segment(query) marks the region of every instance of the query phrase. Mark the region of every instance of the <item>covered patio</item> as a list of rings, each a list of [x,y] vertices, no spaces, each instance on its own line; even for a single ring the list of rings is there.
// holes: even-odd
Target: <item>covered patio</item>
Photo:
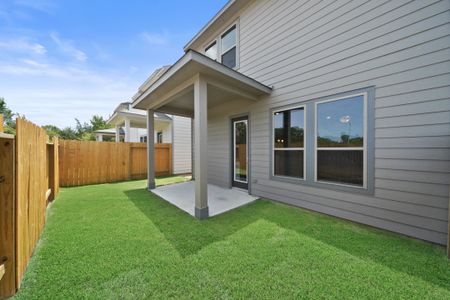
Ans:
[[[192,161],[194,182],[190,183],[192,187],[186,186],[185,198],[190,200],[180,205],[197,218],[204,219],[221,211],[220,207],[226,207],[230,209],[254,200],[251,196],[246,200],[233,202],[233,199],[240,199],[241,193],[249,196],[248,190],[252,180],[246,177],[247,191],[230,190],[230,195],[226,191],[233,186],[222,186],[220,190],[208,185],[208,110],[235,99],[245,99],[245,101],[256,102],[271,93],[272,89],[264,85],[193,50],[188,50],[185,55],[162,75],[143,93],[132,104],[133,108],[147,110],[147,131],[151,133],[154,129],[154,113],[159,112],[193,118],[192,134],[194,147]],[[148,146],[148,189],[160,194],[162,198],[170,201],[171,196],[178,191],[162,190],[155,190],[155,185],[153,155],[153,148]],[[153,144],[153,135],[148,133],[148,143]],[[224,196],[224,201],[218,198]],[[224,204],[218,205],[221,200]],[[226,175],[232,177],[231,173]]]
[[[209,216],[213,216],[218,215],[233,209],[250,203],[258,199],[256,196],[249,195],[247,191],[233,188],[234,189],[226,189],[212,184],[208,184],[207,191],[209,212]],[[194,202],[195,202],[195,181],[190,181],[188,182],[180,183],[158,187],[151,191],[160,197],[193,216],[195,216]]]

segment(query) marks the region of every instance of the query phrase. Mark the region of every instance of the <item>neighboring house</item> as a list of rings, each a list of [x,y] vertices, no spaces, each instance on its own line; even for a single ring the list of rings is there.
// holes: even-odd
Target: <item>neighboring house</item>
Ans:
[[[172,144],[172,158],[173,174],[182,174],[191,172],[191,151],[192,147],[191,142],[191,118],[169,115],[162,113],[155,113],[154,118],[155,122],[153,139],[154,143],[168,143]],[[115,128],[109,129],[99,130],[94,133],[97,141],[135,142],[147,142],[147,117],[144,111],[131,108],[129,103],[121,103],[115,110],[112,116],[108,119],[107,123]]]
[[[450,52],[449,1],[277,1],[263,0],[255,1],[231,0],[186,46],[184,55],[134,100],[133,107],[147,110],[148,130],[154,130],[154,112],[194,117],[195,213],[200,219],[208,216],[207,182],[228,188],[235,187],[247,189],[250,194],[287,203],[441,244],[447,243],[450,170]],[[154,178],[149,171],[149,189],[154,189]]]
[[[96,141],[102,142],[105,141],[111,142],[115,141],[124,142],[125,138],[125,132],[123,128],[119,128],[119,133],[117,136],[117,129],[115,128],[111,128],[107,129],[103,129],[95,131],[94,134]]]

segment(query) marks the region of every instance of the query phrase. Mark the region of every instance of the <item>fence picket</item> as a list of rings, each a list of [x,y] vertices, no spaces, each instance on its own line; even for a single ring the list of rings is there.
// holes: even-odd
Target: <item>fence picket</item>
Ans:
[[[59,166],[60,186],[77,186],[81,185],[116,182],[133,179],[144,179],[147,175],[147,145],[144,143],[118,143],[86,141],[68,141],[61,140],[59,143]],[[158,176],[172,174],[172,144],[155,144],[155,174]]]
[[[15,279],[16,288],[18,288],[27,265],[41,234],[44,227],[47,202],[48,189],[50,189],[53,198],[57,196],[59,190],[58,186],[59,168],[54,167],[57,162],[57,150],[53,150],[57,145],[48,146],[48,137],[43,129],[25,120],[18,118],[16,121],[16,131],[15,164],[16,168],[15,187],[15,233],[15,258],[16,262]]]

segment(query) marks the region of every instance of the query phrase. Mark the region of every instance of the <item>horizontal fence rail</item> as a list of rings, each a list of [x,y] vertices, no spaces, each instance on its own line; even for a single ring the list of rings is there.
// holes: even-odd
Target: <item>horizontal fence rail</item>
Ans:
[[[133,179],[142,179],[147,177],[147,143],[123,143],[84,141],[61,140],[59,144],[59,164],[60,186],[66,187],[115,182]],[[172,144],[155,144],[155,171],[156,175],[170,175],[172,168]]]

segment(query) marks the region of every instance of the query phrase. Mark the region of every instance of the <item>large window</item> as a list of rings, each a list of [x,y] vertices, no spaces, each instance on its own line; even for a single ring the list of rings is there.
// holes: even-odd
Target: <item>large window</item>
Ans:
[[[319,99],[311,99],[296,106],[271,110],[272,133],[271,174],[271,179],[291,183],[298,183],[323,188],[327,188],[344,191],[367,193],[373,193],[374,189],[374,94],[376,90],[372,87]]]
[[[221,62],[222,64],[231,68],[236,68],[238,63],[238,56],[237,49],[238,39],[237,24],[235,24],[230,27],[224,32],[220,35],[212,42],[207,45],[204,50],[205,55],[214,60]]]
[[[336,100],[321,102],[317,103],[316,132],[316,180],[344,184],[348,184],[360,186],[364,186],[365,162],[364,156],[365,146],[365,97],[361,95]]]
[[[305,155],[304,150],[304,108],[301,107],[279,111],[275,111],[273,114],[273,131],[274,145],[273,160],[274,164],[273,169],[273,175],[287,177],[302,179],[304,178],[304,159]]]

